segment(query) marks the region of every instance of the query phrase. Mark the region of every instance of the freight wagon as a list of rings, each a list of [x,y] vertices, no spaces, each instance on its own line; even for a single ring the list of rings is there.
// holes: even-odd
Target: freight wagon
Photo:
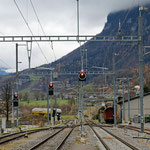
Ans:
[[[107,107],[104,111],[104,119],[106,123],[114,123],[114,111],[113,107]]]

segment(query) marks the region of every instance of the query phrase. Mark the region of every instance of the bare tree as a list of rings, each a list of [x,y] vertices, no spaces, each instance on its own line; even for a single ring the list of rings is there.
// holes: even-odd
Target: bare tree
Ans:
[[[35,92],[34,95],[35,99],[38,101],[40,97],[40,93],[39,92]]]
[[[29,104],[29,96],[27,92],[23,95],[23,100],[26,101],[28,101]]]
[[[45,94],[44,93],[40,93],[41,100],[44,100],[45,98]]]
[[[4,86],[2,89],[1,98],[2,96],[2,102],[0,106],[1,106],[1,110],[2,112],[1,113],[5,115],[7,119],[8,122],[9,119],[9,115],[11,112],[11,108],[12,104],[11,97],[12,96],[11,91],[12,91],[11,87],[11,83],[9,80]]]
[[[22,93],[19,93],[19,100],[21,101],[23,97]]]

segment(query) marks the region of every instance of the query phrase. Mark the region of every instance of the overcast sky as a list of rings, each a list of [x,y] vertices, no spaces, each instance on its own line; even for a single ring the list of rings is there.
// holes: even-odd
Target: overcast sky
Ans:
[[[76,6],[77,2],[76,0],[32,0],[33,3],[36,10],[41,23],[47,35],[77,35],[77,21],[76,16],[77,10]],[[94,35],[101,32],[107,19],[107,15],[111,12],[117,11],[146,3],[150,3],[150,0],[79,0],[80,4],[80,35]],[[0,36],[6,35],[4,36],[11,35],[31,35],[31,34],[19,12],[13,0],[0,0]],[[30,0],[16,0],[28,24],[31,28],[34,35],[44,35],[37,20],[33,10],[31,6]],[[5,67],[15,69],[15,43],[0,43],[0,67]],[[53,43],[56,56],[57,60],[58,59],[71,51],[80,45],[76,42],[63,42],[59,43],[57,42]],[[47,63],[36,43],[33,43],[32,56],[31,67],[35,67]],[[26,47],[20,46],[19,49],[19,61],[22,62],[19,66],[19,70],[23,69],[28,68],[28,63]],[[54,54],[51,48],[49,43],[39,43],[49,63],[55,60]]]

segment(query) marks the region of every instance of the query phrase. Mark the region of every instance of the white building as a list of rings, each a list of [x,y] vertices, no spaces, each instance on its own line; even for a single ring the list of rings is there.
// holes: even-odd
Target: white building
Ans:
[[[130,116],[131,120],[134,120],[135,116],[140,116],[140,98],[139,96],[131,99],[130,100]],[[148,93],[144,95],[143,99],[143,103],[144,117],[145,119],[145,116],[150,116],[150,93]],[[124,105],[125,103],[125,122],[129,121],[128,120],[128,100],[125,100]],[[122,101],[120,102],[118,102],[118,106],[119,104],[121,109],[117,110],[120,111],[120,113],[122,113],[123,107]]]

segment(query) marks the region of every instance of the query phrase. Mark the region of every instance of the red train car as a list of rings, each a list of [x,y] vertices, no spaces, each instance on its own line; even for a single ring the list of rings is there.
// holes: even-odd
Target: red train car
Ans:
[[[114,111],[113,107],[107,107],[104,111],[104,119],[106,123],[114,123]]]

